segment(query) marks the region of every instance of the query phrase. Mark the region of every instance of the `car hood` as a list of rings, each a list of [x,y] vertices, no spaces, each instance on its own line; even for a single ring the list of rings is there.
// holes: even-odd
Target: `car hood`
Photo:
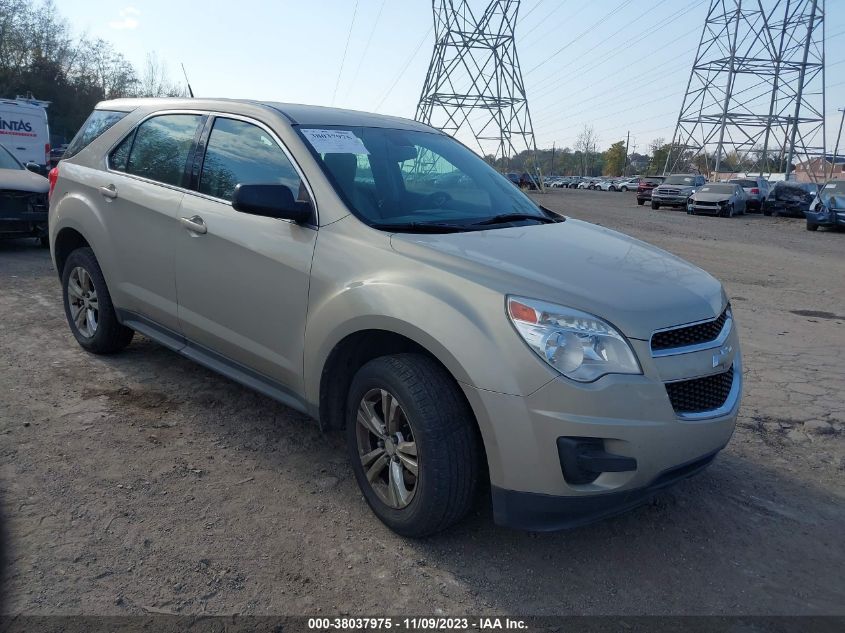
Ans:
[[[448,271],[500,292],[553,302],[597,315],[613,324],[629,337],[648,340],[654,330],[716,317],[721,313],[726,301],[720,282],[699,268],[658,248],[611,230],[580,221],[570,219],[560,223],[445,234],[393,234],[390,240],[395,251]]]
[[[727,201],[732,197],[731,194],[719,193],[707,193],[699,192],[694,195],[694,199],[697,201],[705,201],[712,202]]]
[[[12,190],[36,193],[47,193],[49,189],[49,183],[47,178],[26,170],[6,169],[0,169],[0,190]]]
[[[663,192],[669,190],[689,191],[693,191],[696,187],[689,185],[678,185],[666,184],[662,184],[654,188],[660,192]]]

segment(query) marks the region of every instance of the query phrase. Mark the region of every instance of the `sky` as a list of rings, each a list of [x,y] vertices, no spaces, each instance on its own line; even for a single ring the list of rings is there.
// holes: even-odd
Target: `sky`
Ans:
[[[150,51],[167,63],[172,80],[181,80],[180,63],[184,63],[196,96],[260,99],[343,107],[413,118],[434,43],[431,1],[425,0],[132,0],[61,0],[56,4],[77,33],[107,39],[140,69]],[[593,126],[603,149],[631,133],[630,150],[646,153],[652,139],[672,136],[710,0],[522,0],[516,40],[538,147],[572,147],[584,124]],[[827,140],[832,148],[845,98],[845,11],[831,11],[844,0],[828,0],[826,57],[827,73]],[[474,6],[483,6],[487,0],[475,0]]]

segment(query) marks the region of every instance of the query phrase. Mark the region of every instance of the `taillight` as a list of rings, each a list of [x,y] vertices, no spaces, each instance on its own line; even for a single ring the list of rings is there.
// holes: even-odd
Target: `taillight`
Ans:
[[[50,157],[51,147],[49,143],[45,143],[45,162],[44,164],[49,166],[50,161]]]
[[[750,191],[751,194],[759,194],[760,192],[759,188],[751,188]]]
[[[51,198],[58,178],[59,171],[58,166],[51,169],[48,175],[49,187],[48,196],[48,200]]]

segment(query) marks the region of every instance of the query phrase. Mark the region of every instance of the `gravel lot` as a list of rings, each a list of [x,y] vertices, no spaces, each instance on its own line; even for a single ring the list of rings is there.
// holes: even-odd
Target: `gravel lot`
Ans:
[[[731,444],[708,470],[625,516],[571,532],[539,535],[495,528],[485,499],[465,524],[435,539],[409,542],[390,533],[369,513],[346,464],[341,436],[322,436],[313,422],[139,337],[121,356],[97,357],[83,353],[70,335],[62,313],[59,285],[47,252],[26,241],[0,242],[0,461],[10,562],[5,581],[5,612],[34,614],[223,613],[326,615],[340,612],[363,615],[447,613],[590,614],[845,614],[845,395],[845,234],[804,231],[803,221],[751,215],[732,219],[706,218],[636,206],[633,194],[556,190],[541,199],[550,208],[632,234],[701,265],[726,283],[741,330],[747,383],[739,424]]]

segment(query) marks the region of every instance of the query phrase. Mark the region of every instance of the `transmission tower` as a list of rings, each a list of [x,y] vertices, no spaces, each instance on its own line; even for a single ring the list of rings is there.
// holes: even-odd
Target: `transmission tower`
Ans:
[[[472,10],[470,0],[432,0],[435,30],[435,45],[416,112],[416,120],[436,127],[453,136],[471,135],[484,157],[491,157],[494,164],[505,166],[511,157],[523,151],[529,151],[536,167],[536,145],[514,37],[520,0],[491,0],[480,15]]]
[[[710,6],[664,171],[678,171],[696,168],[708,174],[737,171],[752,173],[790,172],[794,156],[801,160],[825,155],[824,34],[824,0],[711,0]]]

